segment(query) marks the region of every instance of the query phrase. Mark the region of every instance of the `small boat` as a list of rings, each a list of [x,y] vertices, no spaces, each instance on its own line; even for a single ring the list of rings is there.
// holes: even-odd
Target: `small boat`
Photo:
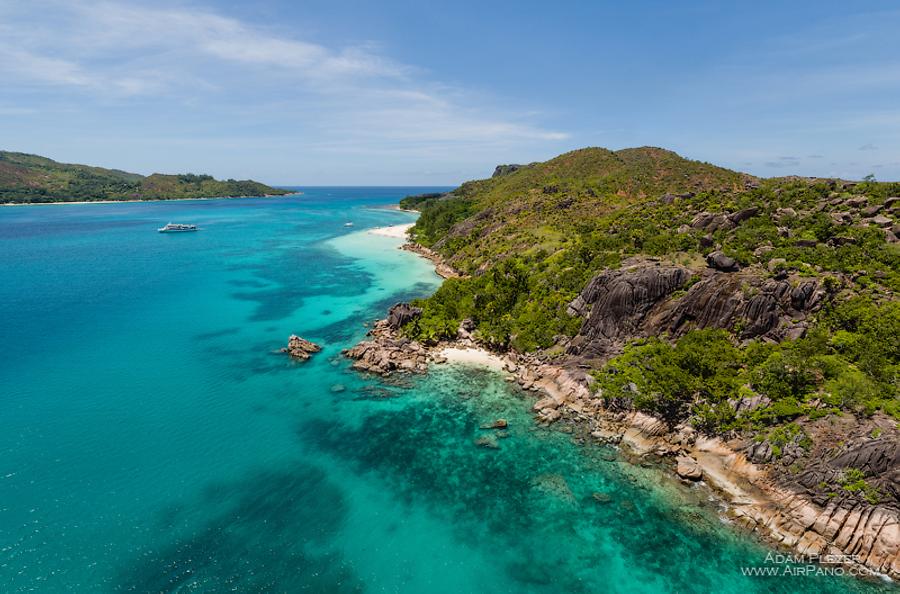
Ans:
[[[347,222],[343,225],[346,227],[353,227],[353,222]]]
[[[178,232],[197,231],[198,229],[197,225],[193,224],[179,224],[170,222],[165,225],[157,230],[161,233]]]

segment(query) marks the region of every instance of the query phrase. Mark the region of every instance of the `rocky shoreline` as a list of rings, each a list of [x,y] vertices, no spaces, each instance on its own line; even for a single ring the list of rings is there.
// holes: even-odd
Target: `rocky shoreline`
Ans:
[[[462,276],[456,269],[446,262],[443,256],[430,249],[413,242],[409,242],[400,247],[403,249],[415,253],[431,261],[434,265],[436,273],[443,278],[458,278]]]
[[[768,542],[809,559],[852,568],[857,575],[880,576],[900,581],[900,510],[892,504],[872,504],[860,498],[824,496],[814,488],[804,489],[795,479],[785,480],[783,468],[768,464],[757,443],[745,438],[724,439],[702,435],[686,424],[671,428],[662,421],[639,412],[618,412],[607,409],[602,398],[591,387],[592,379],[577,358],[569,358],[566,365],[547,362],[535,355],[509,352],[494,354],[502,360],[507,379],[540,396],[532,407],[537,421],[543,424],[566,423],[578,440],[616,445],[638,459],[654,458],[666,461],[677,475],[687,481],[702,481],[727,504],[726,519],[756,533]],[[455,340],[426,345],[400,335],[399,328],[422,312],[409,304],[397,304],[390,309],[387,318],[376,323],[364,341],[344,352],[356,370],[387,376],[406,373],[426,373],[430,365],[447,362],[440,352],[450,348],[482,349],[471,333],[475,325],[463,321]],[[854,468],[869,465],[896,465],[896,425],[881,423],[891,434],[885,437],[881,449],[867,440],[852,453]],[[440,257],[426,249],[409,244],[403,248],[421,254],[447,269]],[[828,468],[818,468],[806,482],[828,477]]]
[[[765,466],[752,462],[745,453],[747,445],[740,440],[725,441],[720,438],[703,436],[686,424],[671,429],[662,421],[639,412],[617,413],[605,409],[602,399],[592,391],[584,371],[546,363],[534,356],[510,352],[497,355],[503,360],[508,379],[541,396],[533,406],[536,421],[546,424],[561,422],[571,425],[574,435],[585,441],[616,445],[638,459],[652,458],[668,460],[673,470],[684,480],[705,482],[728,506],[726,517],[738,525],[756,532],[766,541],[806,557],[853,567],[861,575],[880,575],[900,580],[900,513],[891,507],[858,501],[821,500],[781,484]],[[369,334],[369,339],[343,353],[354,361],[353,369],[388,376],[398,373],[425,373],[431,363],[445,363],[440,351],[448,348],[478,348],[466,329],[461,327],[458,340],[425,345],[400,336],[398,330],[407,316],[415,315],[415,309],[404,303],[391,308],[388,318],[378,322]]]

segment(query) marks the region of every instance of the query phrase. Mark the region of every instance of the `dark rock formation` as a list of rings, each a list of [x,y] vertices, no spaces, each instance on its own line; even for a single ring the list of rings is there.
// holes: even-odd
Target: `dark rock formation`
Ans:
[[[505,165],[497,165],[491,177],[499,177],[511,174],[525,166],[518,164],[507,164]]]
[[[580,295],[568,305],[568,314],[586,318],[579,333],[569,344],[568,353],[590,359],[603,359],[620,351],[625,342],[634,338],[667,334],[676,338],[693,328],[722,328],[734,331],[742,338],[764,337],[778,340],[801,337],[806,331],[806,315],[820,306],[826,293],[815,280],[806,280],[792,284],[789,279],[775,280],[751,271],[728,273],[710,270],[684,294],[676,298],[672,294],[685,286],[692,274],[688,269],[672,266],[644,265],[625,269],[605,271],[590,281]]]
[[[725,272],[736,272],[740,268],[737,262],[733,258],[726,256],[722,251],[714,251],[706,256],[706,263],[712,268]]]
[[[287,347],[282,348],[281,352],[289,354],[292,358],[300,360],[308,360],[312,354],[320,351],[321,347],[311,342],[296,335],[290,335]]]
[[[757,207],[750,207],[736,212],[729,215],[729,220],[736,225],[758,214],[759,210]]]
[[[398,329],[407,323],[419,317],[422,313],[422,309],[418,307],[414,307],[407,303],[398,303],[390,308],[386,322],[389,327],[393,329]]]
[[[731,229],[748,219],[758,214],[759,209],[755,207],[751,207],[731,213],[713,213],[704,211],[697,214],[692,220],[690,227],[704,230],[710,233],[724,229],[726,230]]]
[[[774,339],[786,338],[795,318],[801,318],[820,303],[825,291],[817,291],[816,281],[809,281],[795,288],[785,280],[780,281],[748,275],[715,274],[694,285],[664,319],[671,333],[680,334],[692,327],[738,329],[741,338],[753,338],[766,335]]]
[[[895,436],[863,441],[845,448],[833,457],[809,460],[804,466],[804,470],[796,477],[796,482],[812,492],[819,490],[821,485],[827,485],[842,498],[853,499],[856,494],[851,492],[842,492],[837,488],[848,469],[854,469],[862,472],[867,477],[867,483],[878,492],[880,501],[897,507],[900,502],[900,444]]]
[[[568,307],[569,314],[588,317],[579,333],[587,342],[612,343],[639,334],[647,315],[655,305],[685,284],[691,276],[689,270],[679,267],[646,266],[630,269],[605,271],[590,281],[583,291]]]
[[[884,206],[882,205],[874,205],[862,209],[861,212],[862,216],[866,217],[870,217],[874,216],[878,214],[883,210]]]

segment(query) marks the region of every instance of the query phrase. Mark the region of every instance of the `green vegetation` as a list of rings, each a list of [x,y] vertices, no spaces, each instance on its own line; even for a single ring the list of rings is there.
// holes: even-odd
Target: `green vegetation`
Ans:
[[[838,226],[827,213],[814,211],[825,201],[852,197],[850,191],[837,191],[830,182],[787,179],[765,180],[748,189],[744,186],[747,176],[705,164],[686,160],[662,149],[630,149],[613,153],[602,149],[584,149],[500,177],[466,183],[449,194],[412,197],[400,204],[423,212],[412,232],[416,241],[441,253],[452,266],[473,277],[445,287],[423,304],[432,320],[421,337],[452,335],[462,316],[473,318],[474,312],[448,303],[452,300],[471,301],[485,288],[478,274],[502,261],[516,261],[527,270],[527,293],[541,298],[541,312],[535,316],[528,299],[509,299],[512,309],[502,313],[504,320],[482,320],[506,328],[505,336],[492,336],[492,341],[527,350],[552,346],[554,334],[572,334],[576,329],[565,318],[565,303],[579,293],[591,277],[631,256],[652,256],[680,264],[702,262],[706,231],[689,227],[696,212],[731,212],[756,207],[759,213],[734,228],[714,231],[709,239],[745,266],[769,267],[774,275],[786,270],[825,278],[824,282],[840,284],[847,275],[874,294],[900,290],[900,247],[886,242],[883,230],[872,227]],[[875,204],[900,193],[900,184],[871,183],[860,183],[851,192],[864,192]],[[798,239],[816,239],[815,247],[797,247]],[[780,208],[794,208],[795,215],[777,214]],[[542,330],[532,333],[528,325],[537,323]],[[663,201],[663,192],[681,192]]]
[[[533,283],[526,260],[510,259],[499,263],[484,274],[468,279],[447,279],[432,297],[419,303],[425,305],[423,316],[406,328],[408,333],[421,339],[434,340],[455,335],[462,319],[471,319],[477,324],[480,338],[499,347],[513,345],[522,350],[531,350],[553,342],[555,334],[575,334],[581,321],[563,314],[568,300],[574,297],[576,293],[562,292],[555,287]]]
[[[849,493],[856,493],[860,495],[867,501],[872,504],[877,504],[880,500],[882,496],[878,489],[866,482],[864,472],[855,468],[847,468],[839,481],[840,488]]]
[[[233,180],[219,181],[208,175],[183,174],[179,175],[154,174],[146,177],[133,173],[80,165],[62,164],[43,157],[25,154],[0,151],[0,203],[35,203],[112,200],[168,199],[243,196],[284,195],[290,191],[273,188],[250,180],[240,181]]]
[[[817,326],[802,339],[774,344],[755,341],[739,347],[725,330],[693,330],[673,344],[658,338],[633,343],[595,374],[605,399],[609,404],[636,408],[656,415],[673,424],[688,419],[698,428],[712,433],[734,429],[758,430],[790,421],[803,415],[819,416],[823,413],[847,410],[866,415],[881,410],[900,419],[900,341],[900,302],[874,303],[864,298],[856,298],[829,308]],[[764,396],[771,402],[738,419],[728,400]]]
[[[834,297],[831,303],[818,312],[806,337],[777,344],[754,341],[740,345],[726,330],[692,331],[673,343],[664,336],[634,343],[595,374],[610,405],[634,406],[675,422],[686,419],[711,432],[733,429],[769,432],[802,416],[814,418],[844,410],[864,415],[881,410],[900,419],[900,305],[894,298],[900,287],[900,244],[889,242],[887,228],[897,224],[897,204],[879,211],[890,223],[870,224],[862,208],[883,205],[889,197],[900,195],[900,183],[860,182],[798,178],[758,179],[704,163],[689,161],[663,149],[583,149],[498,177],[466,183],[448,194],[411,197],[402,204],[422,213],[411,233],[416,241],[435,250],[466,277],[446,281],[434,295],[417,303],[425,313],[403,331],[425,341],[454,336],[462,319],[474,320],[478,338],[495,346],[555,354],[560,336],[575,336],[582,321],[566,314],[566,307],[595,275],[637,255],[700,270],[712,244],[764,277],[816,278]],[[737,224],[707,227],[694,223],[699,215],[745,211],[751,213]],[[738,419],[729,400],[762,396],[771,402]],[[777,442],[787,435],[765,433]]]

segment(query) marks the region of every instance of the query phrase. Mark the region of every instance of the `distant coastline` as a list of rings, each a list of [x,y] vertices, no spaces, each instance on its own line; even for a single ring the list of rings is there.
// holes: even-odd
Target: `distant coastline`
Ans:
[[[298,191],[284,194],[273,194],[238,196],[221,196],[190,198],[157,198],[126,200],[95,200],[43,202],[8,202],[0,203],[1,207],[36,206],[100,204],[135,203],[160,202],[204,201],[215,200],[250,199],[259,198],[280,198],[288,196],[292,196],[303,195],[303,192]]]
[[[107,201],[119,202],[186,199],[275,196],[291,194],[292,190],[276,188],[250,179],[242,180],[230,179],[218,180],[210,175],[189,173],[169,174],[154,173],[147,176],[120,170],[76,164],[62,163],[37,155],[5,151],[0,151],[0,203],[102,202]]]

